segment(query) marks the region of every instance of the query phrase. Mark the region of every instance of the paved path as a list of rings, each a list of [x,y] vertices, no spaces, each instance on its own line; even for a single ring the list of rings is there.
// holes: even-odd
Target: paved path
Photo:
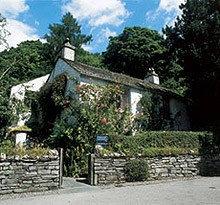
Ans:
[[[195,205],[199,204],[210,205],[220,205],[220,177],[205,177],[191,180],[177,181],[153,184],[130,186],[120,187],[104,187],[104,189],[99,187],[94,189],[90,187],[87,191],[83,192],[75,192],[71,193],[69,185],[69,193],[59,193],[51,195],[38,196],[13,199],[1,199],[0,204],[9,205],[64,205],[68,204],[81,205],[93,205],[118,204],[122,205],[124,204],[128,205],[131,204],[140,205],[144,204],[151,205]]]

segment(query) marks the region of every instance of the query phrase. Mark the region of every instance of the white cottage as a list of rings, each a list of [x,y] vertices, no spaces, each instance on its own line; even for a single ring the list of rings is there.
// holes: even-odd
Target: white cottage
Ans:
[[[146,91],[150,92],[154,95],[160,95],[163,99],[163,106],[166,111],[165,120],[171,124],[172,124],[172,127],[167,126],[167,130],[190,130],[190,121],[188,116],[187,109],[184,98],[177,94],[163,87],[159,86],[159,78],[152,67],[148,76],[143,80],[135,78],[122,74],[112,72],[94,67],[81,63],[75,61],[75,47],[70,44],[69,41],[66,41],[59,51],[57,55],[54,68],[52,72],[48,75],[38,78],[27,83],[18,85],[13,87],[11,91],[11,96],[13,96],[20,100],[24,100],[25,90],[37,91],[43,86],[45,82],[52,82],[54,78],[58,75],[62,73],[66,73],[70,76],[74,76],[80,84],[89,84],[92,77],[94,84],[98,84],[107,85],[113,83],[119,83],[123,85],[126,89],[126,93],[123,97],[122,103],[125,104],[127,103],[131,105],[131,110],[134,115],[136,114],[138,109],[137,104],[143,95]],[[66,95],[69,95],[75,86],[72,80],[68,80],[66,88]],[[18,126],[24,125],[28,118],[23,118],[21,115],[18,124]],[[16,140],[20,142],[25,140],[25,135]],[[30,116],[30,113],[24,114]]]
[[[131,77],[123,74],[115,73],[102,69],[101,69],[77,62],[74,61],[75,57],[75,49],[67,40],[59,51],[57,56],[54,70],[51,73],[48,81],[51,82],[59,74],[66,72],[70,76],[74,76],[80,84],[90,84],[90,78],[92,78],[94,84],[98,84],[107,85],[114,82],[122,84],[126,89],[126,93],[123,97],[122,103],[126,104],[128,102],[131,106],[131,110],[133,114],[136,114],[138,108],[137,104],[143,95],[147,91],[162,96],[163,100],[163,106],[167,113],[166,115],[167,121],[172,122],[172,128],[167,126],[167,129],[178,130],[190,130],[190,121],[188,116],[187,109],[184,98],[177,94],[169,90],[159,86],[159,77],[152,68],[149,75],[143,80]],[[68,80],[67,85],[66,92],[67,96],[72,90],[75,85],[74,85],[72,80]]]

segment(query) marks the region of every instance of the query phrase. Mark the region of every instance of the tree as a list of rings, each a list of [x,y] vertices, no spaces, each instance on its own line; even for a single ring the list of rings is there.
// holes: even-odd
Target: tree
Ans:
[[[45,45],[39,41],[26,41],[19,44],[17,48],[11,48],[9,51],[5,50],[0,53],[0,135],[4,136],[5,130],[6,132],[6,127],[11,126],[14,119],[9,98],[10,92],[11,87],[20,83],[28,81],[40,76],[48,74],[51,70],[51,66],[46,53]]]
[[[108,68],[110,70],[122,73],[128,74],[128,75],[142,79],[146,76],[149,68],[153,67],[159,75],[161,84],[183,95],[187,87],[184,84],[184,79],[179,76],[180,71],[182,71],[182,67],[177,64],[177,60],[174,55],[170,55],[169,48],[166,43],[164,39],[157,31],[146,28],[136,27],[126,27],[123,32],[123,33],[115,37],[110,37],[110,41],[106,51],[103,55],[104,60],[103,61]]]
[[[66,39],[69,38],[70,41],[72,45],[76,47],[77,51],[81,48],[82,45],[90,42],[92,38],[92,36],[91,35],[87,36],[88,35],[81,34],[81,25],[78,25],[78,24],[75,18],[68,12],[63,17],[60,24],[49,25],[50,33],[45,35],[45,39],[47,40],[48,48],[49,53],[51,53],[50,58],[51,56],[51,61],[54,61],[55,55],[57,51]]]
[[[189,89],[187,93],[187,97],[191,98],[194,102],[191,108],[192,117],[195,128],[206,128],[220,123],[220,85],[219,81],[220,77],[220,30],[219,32],[220,24],[220,0],[188,0],[186,3],[181,5],[180,8],[182,11],[182,16],[177,18],[174,26],[172,27],[167,26],[163,31],[166,36],[166,40],[173,53],[177,56],[179,64],[184,68],[184,72],[180,73],[182,77],[186,78],[187,82],[189,85]]]
[[[7,23],[6,18],[2,17],[1,12],[0,15],[0,50],[3,50],[5,47],[8,48],[8,44],[6,40],[6,37],[9,35],[11,34],[8,32],[9,31],[5,29],[5,27]]]
[[[146,28],[136,27],[126,27],[123,32],[123,33],[115,37],[110,37],[109,46],[108,44],[107,50],[104,54],[104,62],[108,67],[111,71],[121,72],[135,77],[142,78],[146,75],[149,68],[154,67],[158,57],[163,51],[165,49],[163,45],[164,41],[163,37],[156,31],[151,30]]]

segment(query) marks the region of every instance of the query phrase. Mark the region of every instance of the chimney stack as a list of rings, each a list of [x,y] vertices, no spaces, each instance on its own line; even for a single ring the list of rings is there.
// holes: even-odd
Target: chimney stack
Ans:
[[[157,73],[155,72],[153,68],[150,68],[147,75],[144,80],[145,80],[158,85],[160,84],[159,81],[159,77]]]
[[[68,37],[64,42],[63,44],[57,53],[56,58],[56,60],[60,57],[67,60],[74,61],[75,57],[75,47],[70,44],[70,41]]]

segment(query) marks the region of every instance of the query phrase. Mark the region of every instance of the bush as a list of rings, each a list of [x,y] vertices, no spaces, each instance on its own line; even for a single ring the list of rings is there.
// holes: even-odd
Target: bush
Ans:
[[[13,142],[9,140],[4,140],[0,145],[0,153],[3,153],[7,155],[5,156],[17,156],[21,157],[25,155],[29,155],[30,157],[34,157],[38,156],[40,157],[44,155],[47,155],[50,150],[49,148],[44,148],[39,146],[39,145],[32,148],[31,149],[29,148],[19,146],[15,146],[14,142]]]
[[[196,155],[199,149],[200,154],[211,153],[215,153],[219,150],[219,146],[215,145],[214,140],[215,139],[213,134],[208,132],[198,132],[176,131],[149,131],[133,136],[120,136],[119,142],[114,147],[113,151],[118,152],[122,152],[131,155],[142,154],[146,156],[166,155],[187,154],[191,153],[192,149]]]
[[[205,132],[197,132],[177,131],[148,131],[150,132],[146,132],[132,136],[128,136],[122,137],[122,146],[125,148],[135,148],[142,147],[147,148],[158,147],[163,148],[169,146],[169,147],[184,148],[192,148],[199,147],[199,142],[200,138],[204,138],[209,134]]]
[[[135,159],[128,161],[125,165],[124,172],[126,180],[131,182],[138,181],[143,181],[147,179],[148,176],[149,178],[148,166],[147,162],[145,160],[141,159]]]

